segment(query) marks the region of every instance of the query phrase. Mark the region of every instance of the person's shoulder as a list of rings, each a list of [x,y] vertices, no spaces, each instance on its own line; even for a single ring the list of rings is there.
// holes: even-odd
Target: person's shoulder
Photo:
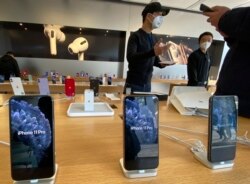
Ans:
[[[3,55],[0,59],[2,61],[10,60],[9,59],[10,56],[6,55]]]
[[[136,31],[131,32],[131,36],[139,36],[141,33],[140,29],[139,29]]]
[[[131,32],[129,40],[131,41],[134,40],[134,41],[138,40],[141,36],[140,30],[138,30],[134,32]]]
[[[198,49],[194,51],[189,55],[188,60],[196,60],[198,57],[199,59],[200,53],[199,49]]]
[[[198,49],[194,51],[190,54],[189,58],[190,57],[196,56],[200,54],[200,49]]]
[[[16,62],[16,59],[11,56],[7,55],[5,55],[1,57],[0,60],[4,62]]]

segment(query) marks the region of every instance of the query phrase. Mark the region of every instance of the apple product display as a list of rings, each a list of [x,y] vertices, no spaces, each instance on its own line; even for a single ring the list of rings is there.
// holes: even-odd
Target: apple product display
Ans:
[[[65,92],[66,96],[75,96],[75,80],[72,78],[66,78],[65,81]]]
[[[108,85],[112,85],[112,77],[109,76],[108,79]]]
[[[99,79],[90,79],[90,90],[91,88],[94,92],[94,95],[95,97],[99,95]]]
[[[47,78],[38,78],[38,83],[40,95],[49,95],[50,93],[49,87],[48,80]]]
[[[56,84],[57,77],[55,76],[57,75],[53,75],[51,76],[52,84]]]
[[[65,38],[65,34],[61,31],[62,26],[53,24],[45,24],[44,27],[44,33],[48,38],[49,36],[50,44],[50,51],[51,55],[57,55],[57,39],[60,42],[64,42],[66,37]]]
[[[65,83],[66,76],[61,76],[62,82],[61,80],[62,84],[66,84]]]
[[[4,79],[4,75],[0,75],[0,83],[4,83],[5,77]]]
[[[234,160],[236,151],[237,133],[237,106],[238,100],[236,96],[211,96],[209,103],[209,115],[208,138],[208,160],[211,162],[219,162],[223,161]]]
[[[129,171],[134,170],[138,170],[155,169],[158,167],[159,159],[159,153],[158,122],[159,118],[158,105],[158,100],[156,96],[148,95],[142,95],[138,96],[126,96],[124,100],[124,119],[123,117],[124,125],[124,153],[123,164],[125,169]]]
[[[173,105],[179,112],[180,114],[185,115],[199,115],[208,117],[209,101],[211,94],[207,91],[205,87],[182,86],[174,86],[172,90],[172,92],[169,98],[169,100]]]
[[[87,39],[83,37],[80,37],[76,38],[73,42],[69,44],[68,49],[69,53],[72,54],[77,54],[78,56],[78,60],[83,61],[84,59],[84,51],[86,51],[87,50],[89,45]]]
[[[93,111],[86,111],[85,107],[85,103],[71,103],[68,108],[67,113],[68,116],[71,117],[83,117],[87,116],[89,117],[106,116],[112,116],[114,115],[114,111],[110,106],[108,103],[102,102],[95,102],[94,105]]]
[[[17,95],[25,95],[25,94],[22,82],[20,77],[12,77],[11,76],[10,81],[14,94]]]
[[[29,74],[28,77],[28,81],[31,82],[33,81],[33,79],[32,75]]]
[[[10,143],[11,165],[11,173],[12,179],[17,181],[41,179],[53,177],[55,170],[55,161],[54,138],[54,117],[53,104],[52,100],[50,96],[37,95],[35,96],[14,96],[10,98],[9,108],[10,130]]]
[[[84,110],[87,111],[94,111],[94,91],[90,89],[86,89],[84,95],[85,93],[84,98],[85,101],[84,106]]]

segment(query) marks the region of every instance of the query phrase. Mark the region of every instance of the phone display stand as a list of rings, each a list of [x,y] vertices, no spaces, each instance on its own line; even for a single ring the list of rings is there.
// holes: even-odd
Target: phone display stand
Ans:
[[[55,184],[57,174],[58,168],[58,164],[55,164],[55,174],[50,178],[36,179],[30,180],[14,181],[13,184]]]
[[[212,162],[208,161],[207,156],[207,152],[198,152],[194,151],[193,153],[194,153],[195,158],[207,167],[211,169],[217,170],[216,169],[232,168],[234,164],[234,161],[232,160],[226,161],[216,162]]]
[[[120,164],[122,169],[125,176],[129,178],[137,178],[152,177],[157,175],[157,169],[153,169],[137,170],[126,170],[124,167],[123,162],[123,158],[120,159]]]
[[[114,111],[109,105],[109,104],[102,102],[95,102],[94,105],[94,110],[92,111],[86,111],[85,108],[85,104],[83,103],[71,103],[67,111],[67,115],[71,117],[76,117],[93,116],[112,116],[114,115]]]

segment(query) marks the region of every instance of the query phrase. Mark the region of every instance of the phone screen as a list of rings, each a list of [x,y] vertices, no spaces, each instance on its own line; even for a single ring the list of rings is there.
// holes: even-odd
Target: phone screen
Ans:
[[[209,125],[209,129],[208,156],[208,160],[215,162],[225,161],[229,160],[233,160],[235,156],[237,136],[237,105],[238,101],[236,96],[212,96],[210,99],[210,106]]]
[[[11,171],[13,180],[28,180],[33,179],[48,178],[53,176],[55,171],[54,143],[54,128],[53,105],[51,97],[47,96],[13,96],[10,100],[9,106],[10,128],[10,140],[11,144],[10,148],[11,156]]]
[[[129,96],[125,97],[124,102],[124,155],[124,165],[125,169],[130,170],[136,170],[153,169],[158,167],[159,160],[158,131],[158,121],[159,117],[158,106],[158,100],[156,96],[149,96],[139,95],[137,96]]]

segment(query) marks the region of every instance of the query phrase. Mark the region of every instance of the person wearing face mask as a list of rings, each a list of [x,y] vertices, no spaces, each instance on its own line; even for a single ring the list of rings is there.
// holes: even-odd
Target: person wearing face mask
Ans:
[[[188,58],[187,70],[188,76],[188,86],[207,86],[209,73],[210,68],[211,64],[211,60],[208,53],[208,49],[211,45],[213,38],[213,37],[212,33],[208,32],[205,32],[200,35],[198,40],[200,48],[191,53],[189,57]]]
[[[156,38],[152,35],[152,30],[158,28],[162,25],[163,20],[163,16],[166,16],[170,11],[168,8],[164,7],[158,2],[152,2],[147,5],[142,12],[142,16],[143,24],[141,28],[130,35],[127,47],[127,55],[128,67],[127,76],[124,88],[124,94],[128,87],[133,92],[151,92],[151,80],[154,66],[161,68],[167,66],[160,64],[159,56],[167,49],[169,49],[170,45],[161,43],[161,40],[156,41]]]

